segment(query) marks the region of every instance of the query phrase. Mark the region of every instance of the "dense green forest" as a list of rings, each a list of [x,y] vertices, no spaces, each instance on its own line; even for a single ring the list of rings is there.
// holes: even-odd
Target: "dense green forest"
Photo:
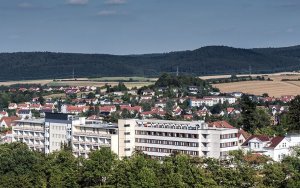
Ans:
[[[266,163],[271,159],[261,156],[248,154],[244,154],[240,151],[236,151],[231,154],[232,158],[222,161],[209,158],[198,158],[174,153],[172,156],[168,157],[162,162],[150,158],[140,152],[136,152],[132,157],[119,160],[116,155],[108,148],[104,148],[91,152],[88,159],[79,158],[75,158],[68,147],[63,147],[63,150],[46,155],[29,150],[25,144],[19,143],[8,144],[0,145],[0,187],[12,188],[17,187],[29,188],[33,187],[62,188],[92,187],[96,188],[105,187],[129,188],[130,187],[143,188],[172,187],[184,188],[193,187],[226,187],[230,188],[235,187],[259,187],[263,188],[280,187],[300,187],[300,166],[299,151],[295,152],[295,155],[286,157],[281,163],[276,162]]]
[[[0,80],[11,80],[34,79],[48,78],[52,79],[59,78],[70,78],[74,69],[76,77],[90,77],[113,76],[157,76],[164,72],[176,72],[178,66],[180,72],[197,75],[222,74],[227,74],[248,73],[250,65],[253,73],[269,73],[271,72],[300,70],[300,47],[296,46],[283,48],[242,49],[223,46],[209,46],[190,51],[184,51],[156,54],[134,55],[118,55],[96,54],[55,53],[47,52],[29,52],[7,53],[0,53],[0,65],[2,69],[0,76]]]

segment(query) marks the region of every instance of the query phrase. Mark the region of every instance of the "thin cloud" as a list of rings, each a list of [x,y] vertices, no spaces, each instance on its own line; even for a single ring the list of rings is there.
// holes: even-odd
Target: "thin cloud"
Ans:
[[[103,10],[101,11],[100,11],[96,14],[99,16],[106,16],[115,15],[118,13],[116,11],[112,10]]]
[[[14,34],[10,35],[7,37],[10,39],[19,39],[20,37],[20,35]]]
[[[25,2],[18,4],[19,9],[20,8],[27,9],[34,8],[34,6],[32,4]]]
[[[124,4],[127,3],[127,0],[108,0],[104,2],[107,4],[116,5]]]
[[[67,0],[67,4],[74,5],[85,5],[90,1],[88,0]]]
[[[294,29],[293,28],[289,28],[285,31],[288,33],[293,33],[294,31]]]

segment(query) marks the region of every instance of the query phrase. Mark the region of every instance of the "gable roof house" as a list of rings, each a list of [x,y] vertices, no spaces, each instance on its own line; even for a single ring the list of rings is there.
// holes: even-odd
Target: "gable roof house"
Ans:
[[[149,95],[152,96],[150,97],[155,96],[155,92],[154,91],[150,89],[147,89],[142,91],[142,95]]]
[[[100,106],[99,109],[100,114],[106,115],[110,115],[112,112],[116,112],[116,106],[112,105],[108,105],[110,106]]]
[[[3,128],[7,128],[12,126],[14,121],[16,120],[20,120],[20,118],[15,116],[11,116],[13,117],[2,117],[0,120],[0,127]]]
[[[31,110],[25,109],[20,109],[16,111],[16,115],[22,119],[31,119],[32,117],[32,115]]]
[[[120,110],[122,110],[127,109],[130,113],[134,113],[135,111],[139,113],[142,112],[142,107],[140,106],[132,106],[134,107],[127,105],[120,105]]]
[[[251,134],[240,128],[238,132],[238,138],[239,142],[238,143],[240,147],[251,135]]]
[[[0,114],[0,119],[3,117],[8,117],[8,113],[5,111],[1,111]]]
[[[292,151],[292,147],[299,144],[300,138],[300,134],[295,137],[294,135],[292,139],[291,136],[285,136],[287,137],[279,136],[270,137],[263,135],[251,135],[241,146],[241,148],[245,151],[263,155],[267,156],[271,158],[275,161],[280,161],[286,156],[291,155]]]
[[[18,108],[18,105],[15,103],[10,103],[8,106],[9,111],[10,110],[13,110]]]

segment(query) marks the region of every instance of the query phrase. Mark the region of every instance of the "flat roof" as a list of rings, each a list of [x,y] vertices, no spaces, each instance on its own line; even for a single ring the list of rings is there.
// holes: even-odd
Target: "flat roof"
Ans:
[[[43,119],[24,119],[22,120],[15,120],[15,122],[19,122],[30,123],[37,123],[42,124],[46,121]]]

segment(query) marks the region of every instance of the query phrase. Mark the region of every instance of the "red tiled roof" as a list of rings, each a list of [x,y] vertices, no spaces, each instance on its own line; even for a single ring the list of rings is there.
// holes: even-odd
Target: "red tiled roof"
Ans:
[[[238,133],[238,137],[241,135],[243,135],[245,139],[248,139],[251,135],[251,134],[247,132],[242,129],[239,129]]]
[[[227,107],[227,112],[230,113],[234,111],[235,109],[231,107],[229,107],[228,109]]]
[[[30,107],[33,108],[40,108],[42,106],[39,104],[31,104]]]
[[[217,128],[231,128],[229,129],[234,128],[236,127],[234,127],[227,122],[225,121],[215,121],[217,122],[213,122],[209,123],[209,127],[211,127],[215,126]]]
[[[193,117],[193,115],[184,115],[184,117],[183,115],[184,119],[192,119]]]
[[[249,137],[242,145],[243,146],[247,146],[249,141],[254,138],[256,138],[260,140],[261,141],[270,141],[270,138],[268,136],[264,135],[253,135]]]
[[[18,104],[14,103],[11,103],[10,102],[9,107],[14,107]]]
[[[5,115],[8,113],[5,111],[1,111],[0,114]]]
[[[102,106],[100,107],[99,107],[101,112],[110,112],[116,109],[116,107],[114,106]]]
[[[15,116],[11,116],[13,117],[2,117],[0,121],[0,122],[4,121],[5,122],[7,126],[11,126],[12,122],[16,120],[20,120],[20,118]]]
[[[267,147],[275,148],[285,137],[279,136],[275,136],[277,137],[273,137],[271,140],[271,144]]]
[[[70,112],[82,112],[88,107],[83,107],[71,106],[67,106],[67,111]]]
[[[121,105],[120,108],[121,110],[126,109],[129,111],[136,111],[141,112],[142,111],[142,107],[141,106],[137,106],[131,107],[132,106]]]

